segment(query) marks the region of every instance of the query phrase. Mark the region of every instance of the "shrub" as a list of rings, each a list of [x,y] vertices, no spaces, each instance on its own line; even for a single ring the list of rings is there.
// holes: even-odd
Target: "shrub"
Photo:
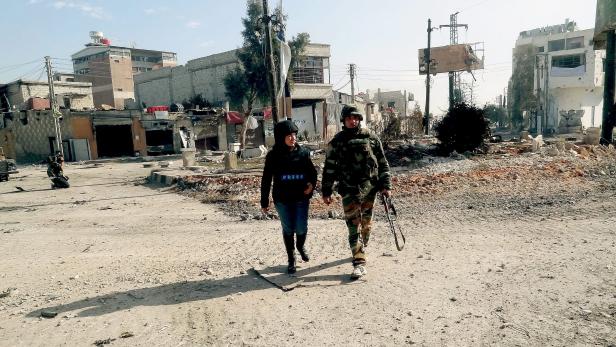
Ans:
[[[440,142],[439,146],[442,152],[449,154],[454,150],[460,153],[474,150],[484,144],[484,141],[489,134],[489,121],[485,118],[483,110],[471,105],[460,103],[455,105],[435,127],[436,136]]]

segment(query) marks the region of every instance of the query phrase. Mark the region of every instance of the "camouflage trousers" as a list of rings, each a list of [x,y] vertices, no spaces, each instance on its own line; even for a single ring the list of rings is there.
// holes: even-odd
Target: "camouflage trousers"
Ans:
[[[374,203],[376,197],[377,189],[372,189],[365,195],[342,195],[342,202],[345,216],[345,220],[349,233],[348,239],[353,259],[353,265],[366,264],[365,246],[366,247],[370,238],[371,227]]]

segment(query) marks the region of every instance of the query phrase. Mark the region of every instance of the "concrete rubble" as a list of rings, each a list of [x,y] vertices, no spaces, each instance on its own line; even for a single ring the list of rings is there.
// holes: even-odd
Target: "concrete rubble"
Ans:
[[[421,199],[431,195],[454,190],[469,189],[483,185],[514,181],[524,185],[537,180],[560,180],[564,182],[575,177],[591,177],[616,174],[616,149],[612,146],[606,147],[595,145],[576,144],[562,140],[545,140],[540,136],[533,138],[529,136],[525,142],[505,142],[490,144],[484,149],[485,154],[454,153],[448,157],[435,156],[435,148],[427,144],[416,144],[400,143],[386,148],[386,155],[392,167],[395,196]],[[237,216],[240,220],[261,219],[259,200],[262,160],[259,166],[250,172],[218,174],[196,174],[178,178],[177,189],[183,193],[207,203],[217,203],[230,215]],[[325,206],[320,199],[320,184],[316,184],[315,196],[311,201],[311,218],[342,218],[331,212],[340,210],[339,206]],[[316,153],[313,160],[320,170],[324,159],[324,153]]]

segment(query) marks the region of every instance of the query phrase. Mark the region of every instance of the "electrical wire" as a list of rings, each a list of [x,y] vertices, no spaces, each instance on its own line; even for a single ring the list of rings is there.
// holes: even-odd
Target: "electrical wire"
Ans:
[[[5,71],[15,70],[15,68],[16,68],[32,64],[42,61],[39,59],[37,59],[35,60],[23,63],[11,65],[0,67],[0,72],[7,72]]]

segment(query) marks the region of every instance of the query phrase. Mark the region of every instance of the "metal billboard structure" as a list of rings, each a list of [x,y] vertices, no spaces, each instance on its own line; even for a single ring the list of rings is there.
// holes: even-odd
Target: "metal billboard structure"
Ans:
[[[461,44],[433,47],[430,50],[430,73],[435,75],[439,73],[460,72],[466,71],[467,72],[484,68],[484,56],[478,57],[477,52],[483,52],[483,43],[476,43],[472,44]],[[420,75],[426,75],[427,71],[427,66],[425,56],[428,54],[427,49],[419,49],[418,53],[419,71]]]

